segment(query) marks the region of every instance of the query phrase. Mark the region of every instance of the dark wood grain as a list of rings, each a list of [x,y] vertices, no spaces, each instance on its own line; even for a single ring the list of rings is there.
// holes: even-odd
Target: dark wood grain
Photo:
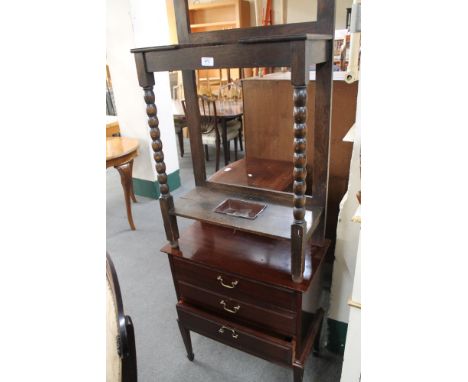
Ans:
[[[209,178],[209,181],[214,182],[252,187],[263,189],[267,189],[281,191],[292,191],[292,186],[293,178],[292,173],[293,165],[289,162],[255,158],[249,156],[232,163],[218,171]]]
[[[283,149],[290,146],[294,136],[291,128],[293,121],[293,110],[290,104],[293,90],[289,80],[265,79],[250,79],[243,81],[244,119],[244,127],[246,150],[247,155],[268,160],[276,160],[292,163],[293,159],[291,151]],[[352,142],[343,142],[343,138],[354,123],[356,118],[357,84],[348,84],[343,81],[334,80],[333,85],[332,114],[329,171],[328,199],[326,238],[334,239],[336,235],[336,227],[339,209],[339,204],[347,190],[352,149]],[[312,191],[312,171],[314,156],[314,130],[316,81],[310,81],[307,87],[308,92],[307,111],[308,138],[307,143],[307,165],[308,169],[306,195],[310,195]],[[259,99],[268,99],[268,103],[258,102]],[[306,204],[310,202],[308,197]]]
[[[264,308],[257,303],[250,303],[238,298],[237,299],[230,297],[225,294],[217,294],[207,290],[179,280],[179,289],[181,292],[182,300],[188,302],[192,305],[207,309],[217,315],[235,322],[246,325],[251,325],[259,330],[279,333],[292,336],[296,334],[296,321],[294,313],[289,312],[277,309],[270,309]]]
[[[242,325],[228,321],[186,304],[178,302],[177,307],[179,321],[183,327],[225,344],[273,362],[289,366],[292,361],[292,346],[290,341],[275,337]]]
[[[205,187],[197,187],[188,193],[178,198],[174,208],[174,215],[197,220],[256,234],[273,238],[286,239],[290,239],[291,235],[291,208],[286,206],[280,205],[270,201],[265,198],[247,197],[241,197],[237,194],[233,193],[215,191]],[[267,204],[267,207],[253,220],[245,219],[214,212],[217,206],[228,198],[239,199]],[[318,225],[322,211],[321,207],[313,207],[304,213],[305,228],[308,234],[312,233]]]
[[[307,125],[306,121],[307,117],[307,90],[304,77],[300,85],[301,79],[296,76],[293,94],[293,100],[294,106],[293,110],[294,126],[294,154],[293,159],[294,167],[293,200],[294,204],[293,211],[294,220],[291,226],[291,247],[292,279],[296,282],[301,282],[303,275],[305,259],[304,255],[307,236],[307,224],[305,219],[306,211],[305,205],[306,201],[305,195],[306,189],[306,181],[307,171],[306,167],[307,161],[307,147],[306,143]],[[308,78],[308,72],[306,74]]]
[[[208,43],[231,42],[236,42],[243,39],[264,38],[271,36],[308,34],[326,34],[330,35],[334,33],[334,28],[335,2],[328,0],[318,0],[317,11],[317,22],[308,22],[267,26],[215,31],[199,33],[190,33],[186,37],[184,23],[187,16],[186,10],[183,6],[184,0],[175,0],[175,5],[176,19],[183,21],[178,23],[178,34],[179,32],[179,25],[185,41],[192,43]]]
[[[177,247],[177,241],[179,237],[178,227],[176,218],[168,212],[173,209],[173,199],[167,183],[168,179],[166,172],[166,166],[164,159],[163,147],[157,114],[157,108],[155,104],[155,97],[152,84],[144,87],[144,98],[146,105],[146,111],[148,118],[148,125],[150,128],[150,135],[152,139],[153,158],[154,156],[156,170],[158,174],[157,178],[161,195],[160,200],[161,211],[167,238],[173,247]]]
[[[228,46],[223,45],[203,46],[187,46],[179,45],[177,49],[172,48],[166,51],[156,50],[149,50],[138,54],[144,54],[147,71],[154,72],[173,70],[187,70],[206,69],[206,66],[202,65],[201,57],[213,57],[213,65],[209,68],[240,68],[259,67],[290,66],[292,60],[295,56],[290,46],[296,42],[283,41],[285,42],[266,42],[251,44],[232,44]],[[313,47],[314,55],[308,58],[311,64],[323,63],[326,59],[326,52],[327,40],[308,41]],[[304,49],[302,55],[306,54]],[[302,45],[306,46],[303,41]]]
[[[157,159],[158,180],[162,187],[161,209],[169,243],[162,250],[169,255],[178,300],[177,309],[180,328],[189,359],[193,360],[190,330],[249,353],[294,369],[294,382],[302,382],[304,361],[317,336],[320,316],[314,314],[311,326],[303,323],[302,295],[312,284],[318,288],[323,260],[331,242],[323,240],[324,220],[320,218],[327,203],[332,51],[334,28],[334,0],[318,0],[318,18],[317,22],[199,33],[190,33],[187,0],[174,0],[180,44],[176,46],[134,49],[139,84],[145,89],[150,128],[158,127],[152,90],[155,71],[183,70],[184,87],[187,106],[196,188],[173,203],[168,189],[159,130],[152,130],[153,146]],[[211,57],[214,61],[212,68],[238,68],[291,66],[295,98],[294,113],[295,123],[293,187],[293,193],[206,181],[194,71],[203,68],[201,57]],[[315,107],[312,196],[306,196],[308,166],[306,152],[307,86],[311,64],[317,64],[317,77]],[[227,198],[266,203],[266,208],[254,221],[216,213],[214,209]],[[177,234],[176,215],[197,220],[175,241]],[[310,238],[318,226],[321,230],[312,238],[321,245],[312,245]],[[292,153],[289,143],[282,147],[282,151]],[[291,125],[286,128],[292,132]]]
[[[180,286],[180,281],[206,289],[214,293],[222,294],[231,299],[235,299],[275,311],[280,309],[292,312],[296,311],[296,302],[294,298],[294,291],[283,287],[281,284],[272,284],[273,271],[270,271],[270,279],[268,283],[260,280],[254,280],[246,275],[234,272],[242,271],[242,267],[247,266],[247,262],[242,259],[237,259],[230,257],[221,257],[230,265],[229,269],[216,267],[210,263],[203,260],[202,253],[198,252],[195,257],[179,257],[173,254],[175,280],[178,280],[178,289]],[[195,263],[189,261],[194,258],[197,259]]]
[[[330,243],[326,241],[324,247],[306,246],[304,277],[302,283],[294,283],[291,279],[291,262],[289,240],[275,240],[226,228],[195,222],[182,233],[178,250],[167,245],[160,250],[175,257],[183,259],[233,275],[237,275],[262,283],[272,284],[277,287],[305,292],[319,267]],[[216,280],[215,284],[219,284]]]
[[[190,144],[192,156],[192,163],[196,186],[201,186],[205,184],[206,178],[206,172],[205,163],[203,159],[203,145],[201,133],[200,118],[200,112],[196,87],[195,71],[182,71],[185,99],[187,125],[190,133]]]
[[[316,82],[314,138],[314,153],[312,183],[312,194],[327,207],[329,171],[329,156],[330,140],[331,118],[332,85],[333,81],[332,75],[333,57],[332,44],[328,44],[328,50],[329,62],[316,65]],[[315,237],[318,242],[325,237],[326,217],[326,210],[325,212],[325,219],[322,220],[321,232],[317,232]]]

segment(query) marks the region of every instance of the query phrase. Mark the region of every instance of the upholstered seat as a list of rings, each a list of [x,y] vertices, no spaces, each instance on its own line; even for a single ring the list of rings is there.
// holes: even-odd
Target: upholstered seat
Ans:
[[[227,121],[227,140],[229,141],[233,140],[237,138],[239,134],[239,130],[241,129],[241,124],[239,120],[235,120],[231,121]],[[202,138],[203,144],[212,145],[216,145],[216,134],[214,130],[210,131],[212,132],[206,134],[202,134]],[[218,124],[218,131],[222,131],[222,128],[220,124]]]
[[[220,154],[220,150],[222,138],[222,132],[223,128],[217,115],[216,106],[216,101],[206,96],[202,96],[198,95],[200,111],[200,130],[202,134],[202,142],[205,148],[205,156],[207,161],[209,160],[208,149],[208,145],[214,145],[216,148],[216,171],[219,171]],[[235,148],[235,158],[237,161],[237,149],[238,141],[242,139],[242,119],[238,118],[226,122],[226,147],[223,148],[229,152],[229,145],[231,140],[234,140]],[[187,118],[187,112],[185,100],[182,100],[182,103],[185,115]]]
[[[106,382],[137,382],[137,367],[135,341],[133,323],[129,316],[124,315],[122,299],[120,288],[116,272],[110,256],[107,253],[106,286]]]
[[[122,362],[119,356],[117,349],[118,328],[117,321],[117,309],[115,304],[114,297],[108,277],[106,280],[106,382],[121,382],[122,380],[121,372],[122,366]]]

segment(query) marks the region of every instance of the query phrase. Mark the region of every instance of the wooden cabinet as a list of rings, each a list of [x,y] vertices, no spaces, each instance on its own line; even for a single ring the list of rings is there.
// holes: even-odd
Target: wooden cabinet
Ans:
[[[308,313],[302,310],[302,295],[315,280],[320,285],[322,266],[329,242],[325,242],[323,246],[312,246],[307,249],[304,279],[301,283],[294,283],[290,278],[289,252],[285,240],[266,240],[259,236],[202,223],[193,223],[181,236],[178,249],[167,245],[161,251],[168,253],[178,300],[177,308],[181,332],[187,347],[188,357],[194,359],[188,329],[223,343],[276,363],[302,370],[303,364],[298,360],[305,359],[312,348],[319,351],[319,334],[324,312],[320,309],[314,314]]]
[[[318,22],[195,32],[194,29],[206,27],[207,12],[215,12],[217,5],[205,6],[203,13],[180,0],[174,2],[179,43],[175,45],[134,49],[139,83],[143,90],[161,197],[159,201],[168,244],[161,249],[168,255],[177,296],[178,323],[189,360],[194,360],[190,331],[194,331],[212,339],[254,355],[292,368],[295,382],[301,382],[306,359],[312,351],[318,352],[321,327],[324,317],[323,308],[308,313],[302,309],[302,296],[313,286],[320,297],[323,261],[331,242],[325,238],[326,213],[328,189],[334,22],[334,0],[318,0]],[[276,182],[275,157],[268,161],[268,170],[262,161],[256,164],[257,172],[265,172],[254,185],[244,179],[238,184],[218,184],[206,177],[195,72],[206,67],[206,61],[211,63],[211,69],[291,66],[292,99],[288,101],[293,117],[288,126],[276,123],[277,129],[290,138],[289,143],[279,149],[294,160],[279,170],[286,175],[289,171],[293,181]],[[174,200],[169,189],[154,92],[154,71],[182,70],[195,188]],[[311,66],[316,66],[316,81],[313,99],[315,113],[311,125],[313,167],[308,175],[307,166],[308,95],[309,73]],[[179,232],[177,221],[178,216],[195,220],[185,231]],[[306,194],[307,176],[313,177],[311,192]],[[247,213],[256,203],[258,216],[253,217]],[[274,188],[260,189],[258,184],[267,185],[272,180]],[[219,207],[226,204],[236,206],[220,212]],[[277,189],[287,187],[290,192]]]

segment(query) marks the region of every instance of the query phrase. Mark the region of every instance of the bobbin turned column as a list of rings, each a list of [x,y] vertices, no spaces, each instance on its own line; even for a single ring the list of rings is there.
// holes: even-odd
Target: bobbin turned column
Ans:
[[[153,156],[156,163],[155,165],[156,169],[160,192],[160,205],[166,236],[172,247],[178,247],[179,232],[176,217],[172,213],[174,206],[173,199],[167,183],[168,179],[166,172],[166,166],[164,160],[163,145],[161,139],[159,125],[159,121],[157,117],[157,108],[155,104],[155,96],[153,91],[154,81],[154,74],[146,72],[146,67],[144,57],[142,53],[137,53],[135,57],[139,82],[144,91],[144,98],[146,105],[146,111],[148,118],[148,125],[150,129],[150,134],[152,141]]]
[[[307,126],[306,122],[307,116],[307,87],[302,86],[294,86],[293,95],[293,99],[294,107],[293,111],[294,125],[294,154],[293,158],[294,166],[293,201],[294,205],[293,210],[294,221],[291,227],[291,257],[292,279],[296,282],[301,282],[303,278],[305,239],[307,228],[305,217],[306,210],[305,207],[306,200],[305,196],[307,171],[306,167],[307,163],[307,149],[306,140]]]

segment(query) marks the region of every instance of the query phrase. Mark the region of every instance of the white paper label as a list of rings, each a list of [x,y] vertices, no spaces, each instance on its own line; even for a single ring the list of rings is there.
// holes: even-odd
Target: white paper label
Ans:
[[[201,65],[204,66],[214,66],[214,58],[212,57],[201,57]]]

